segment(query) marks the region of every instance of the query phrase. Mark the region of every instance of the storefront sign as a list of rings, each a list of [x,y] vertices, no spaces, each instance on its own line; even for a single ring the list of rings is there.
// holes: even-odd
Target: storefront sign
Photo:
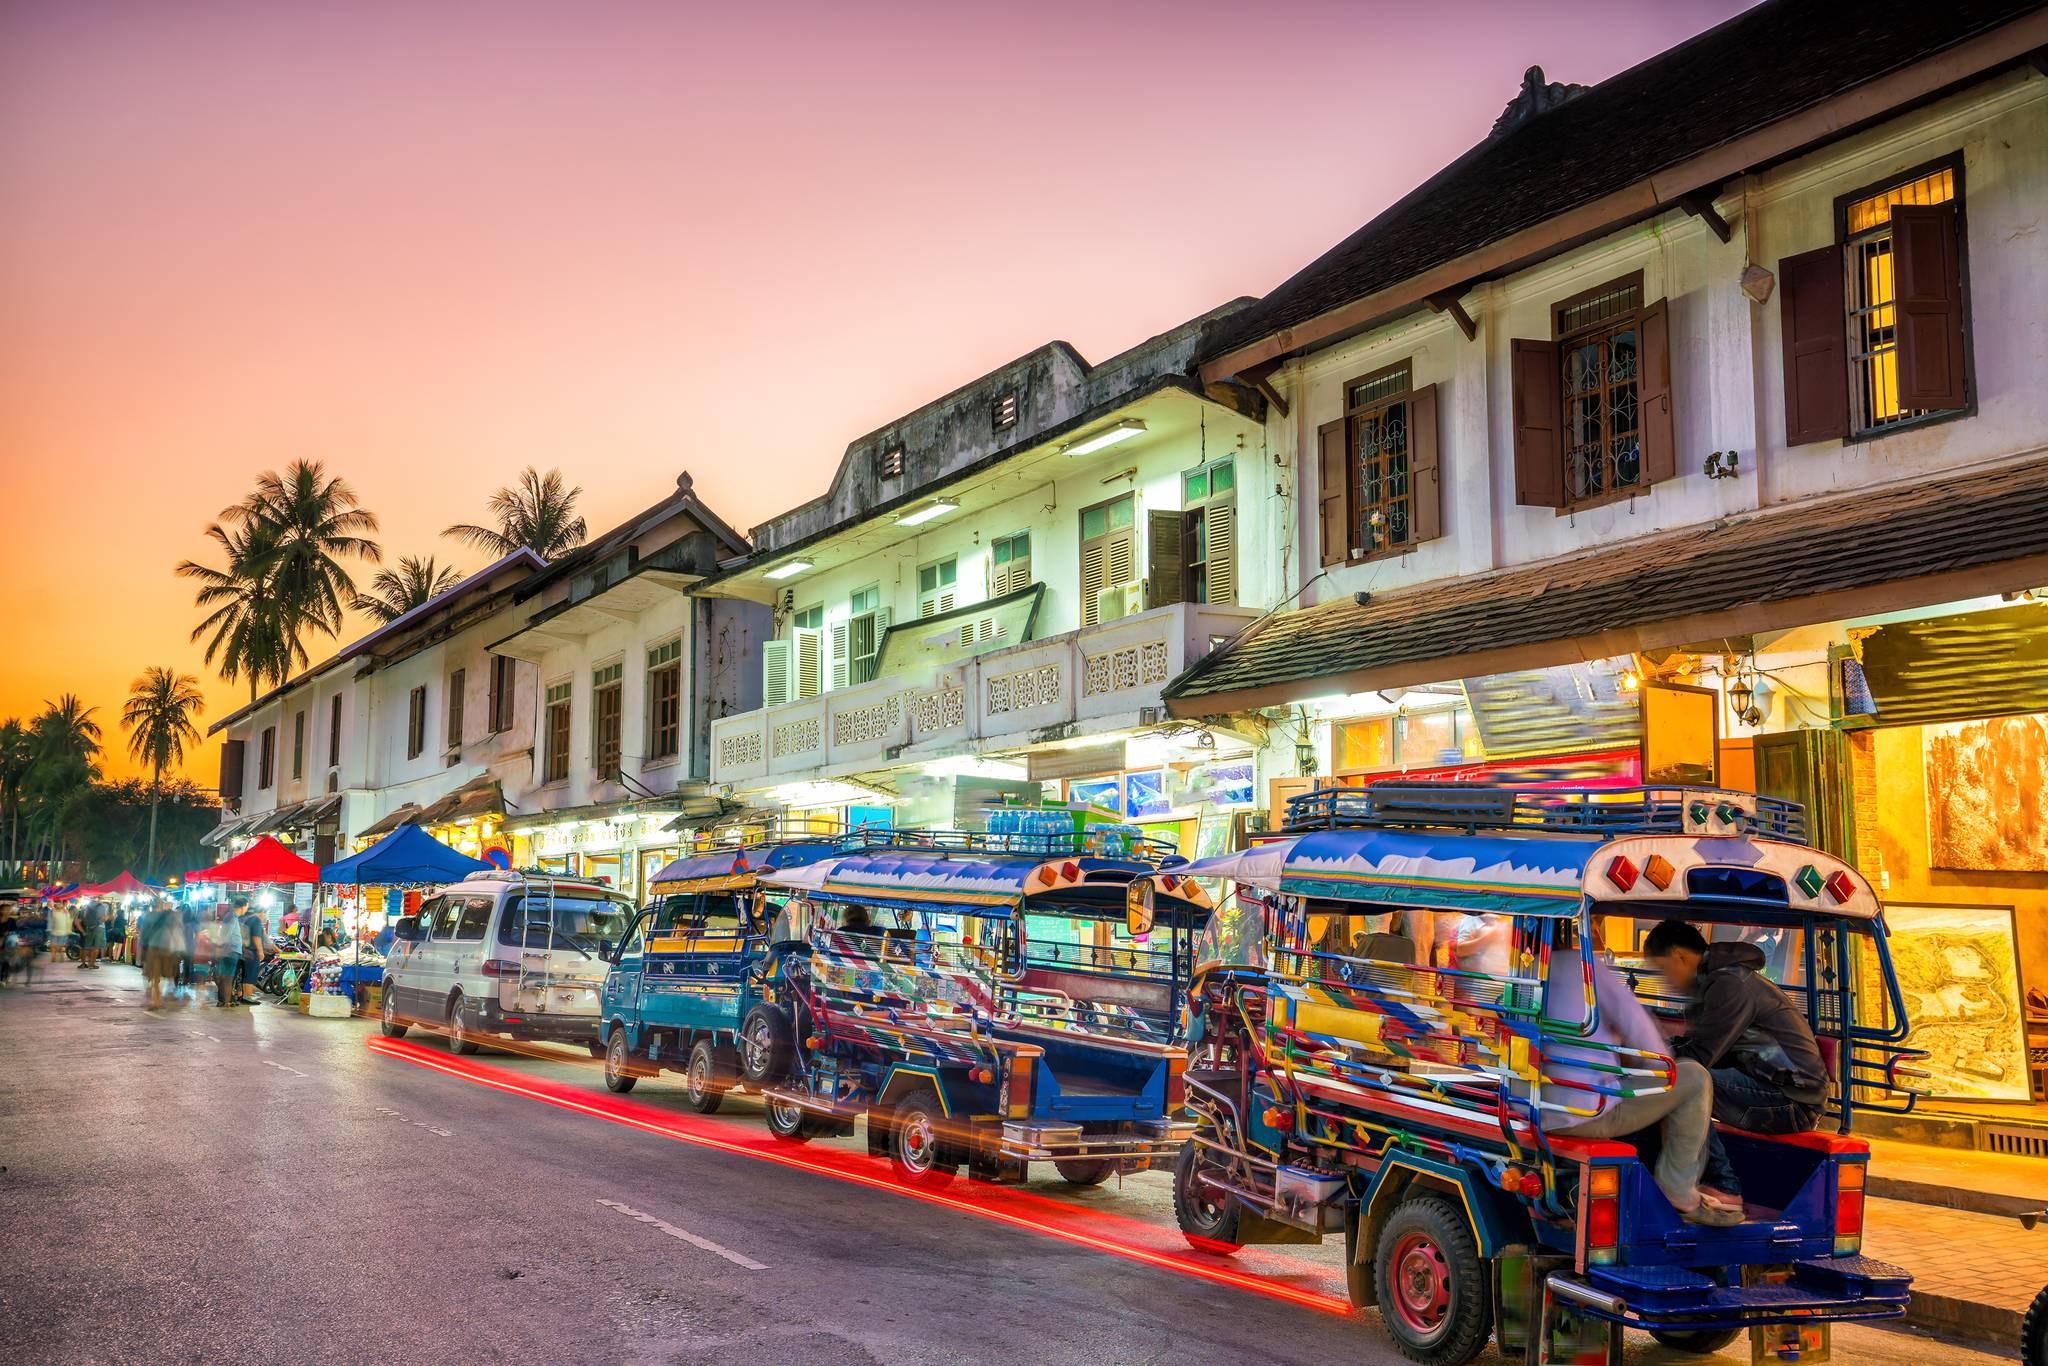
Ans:
[[[1720,695],[1716,690],[1685,685],[1647,682],[1640,686],[1642,729],[1642,780],[1647,784],[1717,785],[1719,777],[1718,747]]]
[[[1120,740],[1104,744],[1033,751],[1026,756],[1027,775],[1030,781],[1037,782],[1060,779],[1092,778],[1121,772],[1126,764],[1126,743]]]

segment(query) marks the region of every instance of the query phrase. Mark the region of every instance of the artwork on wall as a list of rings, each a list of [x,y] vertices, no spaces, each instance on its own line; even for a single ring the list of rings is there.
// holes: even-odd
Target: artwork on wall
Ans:
[[[2036,714],[1926,725],[1922,732],[1928,819],[1929,863],[1934,869],[2048,873],[2048,714]]]
[[[1718,753],[1720,694],[1712,689],[1669,683],[1644,683],[1640,689],[1642,728],[1642,781],[1647,784],[1667,783],[1712,786],[1719,782]]]
[[[1098,808],[1113,814],[1120,814],[1122,807],[1122,786],[1120,778],[1110,777],[1100,779],[1070,780],[1067,785],[1068,801]]]
[[[1163,770],[1127,773],[1124,780],[1124,813],[1129,820],[1155,819],[1166,815],[1172,809],[1165,788],[1165,774]]]
[[[1928,1057],[1915,1063],[1931,1075],[1922,1083],[1935,1098],[2026,1101],[2030,1096],[2013,909],[1998,907],[1930,907],[1892,904],[1885,908],[1890,950],[1900,984],[1909,1028],[1906,1046],[1927,1051]],[[1875,999],[1874,973],[1865,972],[1864,999]]]

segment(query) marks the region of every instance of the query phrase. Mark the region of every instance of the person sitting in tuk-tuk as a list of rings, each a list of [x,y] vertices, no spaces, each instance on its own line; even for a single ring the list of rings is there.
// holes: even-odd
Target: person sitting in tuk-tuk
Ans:
[[[847,903],[842,915],[840,928],[846,932],[865,935],[873,933],[871,917],[867,906],[858,902]]]
[[[1686,993],[1685,1032],[1669,1041],[1673,1057],[1692,1060],[1709,1069],[1713,1079],[1713,1118],[1735,1128],[1762,1134],[1805,1132],[1817,1123],[1828,1089],[1828,1075],[1817,1042],[1801,1010],[1782,989],[1761,974],[1766,958],[1756,945],[1734,941],[1709,943],[1696,927],[1680,919],[1661,921],[1646,937],[1643,954],[1676,989]],[[1740,1185],[1717,1134],[1710,1143],[1705,1183],[1713,1190],[1739,1195]]]

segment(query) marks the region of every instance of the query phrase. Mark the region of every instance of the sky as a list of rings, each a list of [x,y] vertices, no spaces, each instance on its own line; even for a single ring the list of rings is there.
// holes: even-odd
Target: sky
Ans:
[[[1730,16],[1739,0],[1410,3],[778,3],[275,0],[0,0],[0,717],[28,717],[64,691],[99,709],[112,776],[133,774],[116,721],[131,679],[152,664],[198,675],[215,719],[248,697],[217,678],[188,634],[200,618],[176,562],[205,556],[204,528],[263,471],[309,457],[348,479],[379,519],[386,558],[428,554],[468,570],[483,557],[439,535],[531,463],[577,483],[593,533],[658,500],[686,468],[709,505],[743,530],[824,490],[847,442],[1055,337],[1098,361],[1233,297],[1267,291],[1481,138],[1533,63],[1551,79],[1594,83]],[[187,764],[195,782],[214,781],[211,743]],[[341,642],[311,639],[316,661]]]

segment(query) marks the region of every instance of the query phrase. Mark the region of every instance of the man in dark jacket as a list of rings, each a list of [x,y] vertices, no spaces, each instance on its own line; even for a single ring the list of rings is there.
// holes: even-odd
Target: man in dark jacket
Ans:
[[[1803,1013],[1783,991],[1761,973],[1766,957],[1755,945],[1730,940],[1711,944],[1690,923],[1674,919],[1661,922],[1645,939],[1644,954],[1674,987],[1687,993],[1686,1032],[1670,1040],[1674,1059],[1689,1058],[1708,1068],[1713,1081],[1712,1118],[1735,1128],[1768,1135],[1810,1130],[1819,1118],[1830,1085],[1825,1065]],[[1717,1133],[1710,1141],[1702,1184],[1713,1191],[1739,1196],[1739,1183]]]

